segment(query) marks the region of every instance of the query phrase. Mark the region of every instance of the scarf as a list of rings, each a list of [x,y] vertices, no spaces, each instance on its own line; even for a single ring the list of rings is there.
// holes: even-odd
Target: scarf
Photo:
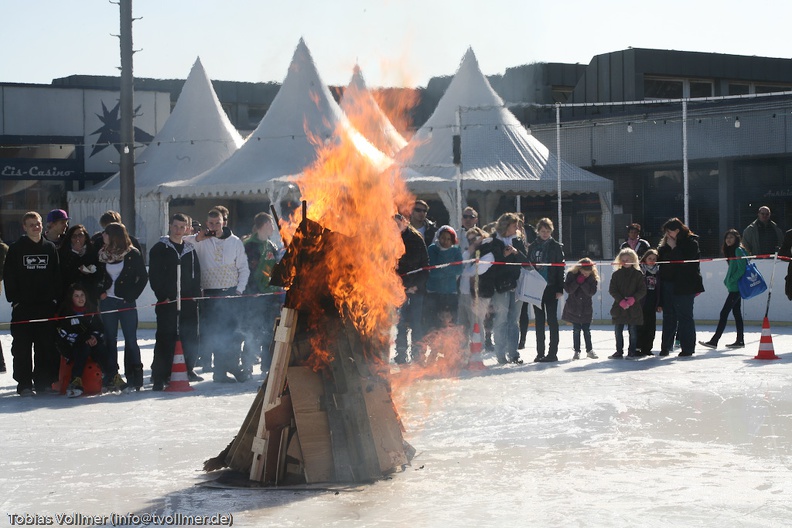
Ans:
[[[107,246],[103,246],[99,251],[98,256],[99,261],[106,264],[109,263],[115,263],[123,261],[125,255],[131,251],[131,247],[126,248],[123,250],[113,250]]]

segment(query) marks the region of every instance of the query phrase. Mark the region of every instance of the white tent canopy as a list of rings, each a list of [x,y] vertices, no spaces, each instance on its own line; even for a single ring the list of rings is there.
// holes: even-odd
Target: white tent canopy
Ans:
[[[517,119],[506,107],[480,70],[474,52],[470,48],[462,60],[460,67],[431,117],[416,133],[407,147],[396,159],[404,167],[416,173],[407,177],[408,187],[415,193],[437,193],[452,216],[452,223],[464,204],[464,193],[468,191],[495,191],[528,194],[556,194],[558,187],[558,159],[540,142],[527,132]],[[562,160],[560,177],[562,193],[599,193],[602,210],[602,240],[604,249],[612,247],[612,182]],[[457,134],[461,135],[461,165],[458,169],[453,162],[453,136]],[[457,196],[459,188],[462,194],[461,201]]]
[[[399,133],[382,110],[367,87],[359,66],[355,65],[353,75],[349,84],[344,91],[340,106],[357,130],[361,132],[374,146],[387,155],[392,156],[402,149],[407,143],[403,136]]]
[[[243,141],[223,110],[199,57],[195,62],[181,92],[171,115],[152,141],[136,158],[135,178],[138,237],[150,248],[166,230],[168,219],[168,200],[159,193],[159,186],[166,183],[190,178],[217,165],[230,156],[239,148]],[[86,191],[69,193],[69,214],[86,224],[89,230],[99,229],[98,217],[108,209],[119,210],[120,175],[116,175]]]
[[[332,141],[341,132],[356,146],[357,150],[377,168],[383,169],[392,163],[391,159],[378,150],[353,127],[321,79],[306,44],[301,38],[296,49],[286,78],[262,121],[238,151],[218,166],[189,180],[161,186],[161,192],[177,197],[203,197],[266,194],[275,205],[280,201],[281,195],[291,191],[286,184],[318,159],[317,143]]]

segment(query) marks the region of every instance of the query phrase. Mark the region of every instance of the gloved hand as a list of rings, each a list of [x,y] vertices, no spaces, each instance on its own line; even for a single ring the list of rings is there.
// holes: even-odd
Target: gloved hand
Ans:
[[[619,305],[623,308],[621,309],[627,310],[630,306],[627,300],[628,299],[622,299],[619,303]]]
[[[586,277],[581,273],[579,273],[577,279],[576,277],[576,281],[580,284],[582,284],[586,279]]]
[[[635,301],[635,298],[633,297],[628,297],[625,299],[628,303],[628,306],[630,306],[634,305]]]

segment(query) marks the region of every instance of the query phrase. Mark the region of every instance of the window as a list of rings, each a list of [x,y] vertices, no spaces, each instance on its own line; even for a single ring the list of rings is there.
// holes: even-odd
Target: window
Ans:
[[[697,80],[666,78],[651,77],[645,77],[644,82],[644,100],[665,99],[698,98],[713,96],[713,82],[708,80]]]
[[[552,97],[554,103],[567,103],[571,98],[574,88],[569,86],[552,86]]]
[[[746,83],[730,82],[728,86],[728,95],[742,95],[768,93],[787,91],[792,91],[792,86],[779,84],[766,84]]]

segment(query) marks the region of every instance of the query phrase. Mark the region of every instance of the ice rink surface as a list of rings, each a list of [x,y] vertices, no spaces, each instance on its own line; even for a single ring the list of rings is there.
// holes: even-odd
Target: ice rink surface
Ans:
[[[558,364],[533,364],[532,334],[521,365],[496,366],[492,354],[484,354],[486,370],[443,379],[419,379],[394,395],[416,456],[408,468],[374,484],[329,491],[218,489],[202,485],[218,476],[201,472],[203,461],[218,454],[237,434],[262,378],[236,384],[194,383],[192,393],[152,393],[148,377],[153,345],[154,330],[139,331],[146,372],[146,391],[70,399],[63,396],[17,397],[11,373],[0,374],[0,438],[5,460],[0,475],[0,527],[50,518],[55,525],[113,526],[114,515],[154,526],[167,525],[151,516],[230,515],[234,526],[407,526],[411,527],[458,526],[640,526],[773,527],[789,525],[792,507],[792,327],[771,327],[774,350],[781,360],[757,361],[761,327],[746,327],[746,349],[715,351],[698,347],[694,358],[658,357],[634,361],[605,359],[614,350],[613,330],[606,325],[593,328],[594,347],[601,359],[571,361],[571,327],[562,326]],[[10,367],[10,337],[7,330],[0,332],[6,360]],[[700,325],[697,340],[708,339],[715,328]],[[730,343],[734,332],[731,323],[721,343]]]

